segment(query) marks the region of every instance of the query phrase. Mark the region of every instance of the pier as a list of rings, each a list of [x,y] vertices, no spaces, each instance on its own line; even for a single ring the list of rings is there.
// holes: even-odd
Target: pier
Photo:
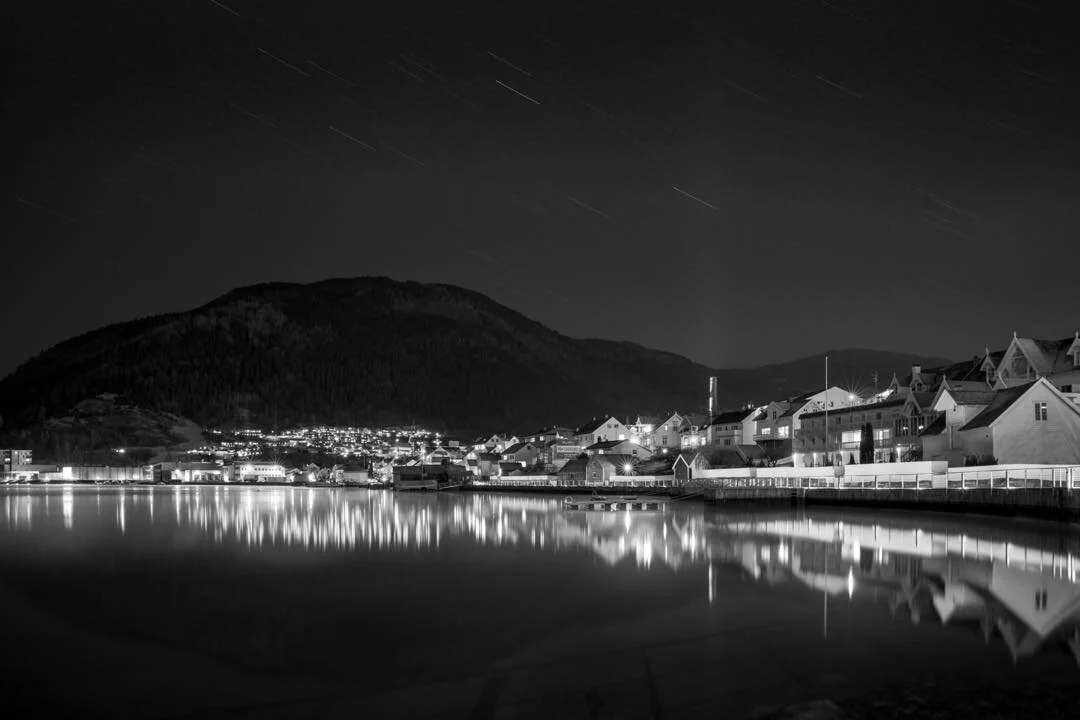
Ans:
[[[632,511],[664,511],[667,504],[667,498],[593,498],[583,497],[577,498],[567,497],[563,504],[565,509],[569,510],[592,511],[616,511],[621,510]]]

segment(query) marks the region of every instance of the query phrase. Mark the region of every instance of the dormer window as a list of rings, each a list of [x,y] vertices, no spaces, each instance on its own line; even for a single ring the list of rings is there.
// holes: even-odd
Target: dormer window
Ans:
[[[1073,354],[1073,368],[1080,368],[1080,347]]]

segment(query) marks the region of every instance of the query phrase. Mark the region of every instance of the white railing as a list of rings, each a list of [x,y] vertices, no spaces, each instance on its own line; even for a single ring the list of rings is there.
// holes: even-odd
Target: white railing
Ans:
[[[1055,489],[1080,490],[1080,466],[1056,465],[1005,465],[948,469],[945,462],[923,462],[855,465],[820,468],[748,468],[695,471],[693,479],[714,487],[735,488],[827,489],[868,489],[885,490],[908,489],[945,489],[956,490],[989,489],[1013,490],[1022,489]]]

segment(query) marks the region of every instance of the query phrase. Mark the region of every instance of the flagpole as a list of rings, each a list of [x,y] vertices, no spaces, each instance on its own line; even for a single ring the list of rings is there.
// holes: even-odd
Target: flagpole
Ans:
[[[828,391],[829,387],[828,382],[828,354],[825,357],[825,396],[824,400],[825,410],[825,454],[827,459],[829,458],[830,450],[830,443],[828,431]]]

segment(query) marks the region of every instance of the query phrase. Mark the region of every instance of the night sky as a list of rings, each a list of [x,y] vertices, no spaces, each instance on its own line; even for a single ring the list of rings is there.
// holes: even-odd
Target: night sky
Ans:
[[[112,322],[199,305],[241,284],[367,275],[462,285],[485,294],[565,334],[633,340],[718,367],[757,365],[845,346],[890,349],[960,358],[1006,344],[1013,330],[1062,338],[1077,329],[1078,217],[1078,46],[1066,3],[824,0],[688,3],[600,0],[593,2],[259,2],[244,0],[106,2],[6,2],[0,40],[5,75],[0,373],[59,340]]]

